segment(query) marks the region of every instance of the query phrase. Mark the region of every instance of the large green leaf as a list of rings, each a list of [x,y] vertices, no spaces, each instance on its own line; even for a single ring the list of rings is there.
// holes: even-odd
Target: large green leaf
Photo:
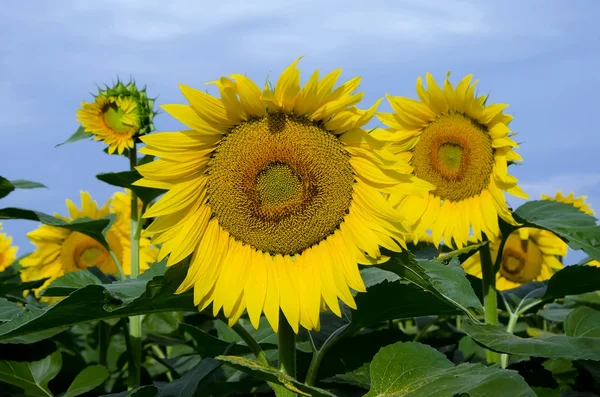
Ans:
[[[112,173],[103,173],[96,175],[98,179],[111,185],[114,186],[130,189],[135,192],[144,203],[149,203],[161,195],[165,193],[165,190],[152,188],[142,187],[133,185],[134,182],[142,178],[142,177],[136,169],[131,171],[127,171]]]
[[[365,397],[388,396],[401,397],[438,397],[457,396],[466,394],[472,397],[499,397],[509,395],[515,397],[536,397],[534,393],[516,371],[500,369],[479,364],[464,363],[456,366],[446,358],[443,354],[429,346],[412,342],[399,342],[381,349],[379,353],[375,356],[370,366],[371,389]]]
[[[193,397],[197,395],[198,388],[208,379],[205,379],[223,364],[220,362],[210,358],[205,358],[197,365],[183,376],[180,378],[169,383],[161,384],[157,384],[160,397]]]
[[[66,296],[78,289],[91,285],[102,285],[101,280],[88,270],[84,269],[85,270],[80,270],[66,273],[66,274],[57,278],[46,288],[40,293],[44,296],[54,296],[59,297]]]
[[[571,248],[577,250],[581,249],[596,260],[600,260],[600,227],[596,223],[596,218],[580,211],[572,205],[560,202],[549,200],[538,200],[526,202],[515,211],[516,219],[524,223],[524,226],[541,228],[549,230],[561,237],[568,243]]]
[[[22,189],[47,188],[46,186],[40,183],[26,180],[16,180],[10,181],[4,177],[0,176],[0,199],[6,196],[17,188]]]
[[[22,337],[42,331],[48,332],[81,323],[95,321],[102,319],[118,318],[144,314],[171,311],[198,311],[193,302],[192,291],[181,294],[173,294],[185,276],[187,269],[182,263],[168,269],[164,275],[159,275],[149,279],[152,273],[151,269],[141,275],[138,279],[115,282],[111,284],[95,285],[89,285],[71,292],[69,296],[50,306],[42,309],[31,305],[26,305],[24,311],[10,321],[0,325],[0,340],[10,343],[20,343]]]
[[[67,140],[55,146],[56,147],[62,146],[62,145],[75,142],[81,140],[86,139],[90,139],[92,138],[92,134],[85,131],[83,127],[81,125]]]
[[[58,227],[81,233],[86,235],[101,243],[105,248],[109,249],[109,245],[104,236],[104,234],[110,227],[116,218],[116,214],[111,214],[105,217],[98,219],[81,218],[70,222],[66,222],[60,219],[41,212],[19,208],[9,207],[0,209],[0,219],[18,219],[36,221],[46,225]]]
[[[9,294],[16,295],[20,295],[24,291],[32,289],[41,287],[45,282],[48,279],[46,278],[43,279],[25,282],[0,282],[0,296],[5,296]]]
[[[435,295],[440,299],[455,306],[476,321],[476,316],[483,314],[483,309],[480,301],[473,290],[460,264],[455,258],[446,264],[435,260],[416,260],[411,253],[405,251],[401,253],[392,253],[390,260],[378,266],[386,270],[388,270],[428,291]]]
[[[48,388],[48,382],[54,378],[60,370],[62,365],[61,353],[57,351],[42,360],[34,362],[0,361],[0,381],[16,386],[24,391],[27,396],[53,396]]]
[[[307,385],[284,373],[275,368],[264,365],[256,361],[247,359],[242,357],[230,356],[217,356],[216,359],[222,361],[228,365],[238,370],[260,379],[282,386],[291,391],[303,396],[322,397],[335,397],[335,395],[325,390]]]
[[[565,334],[569,336],[578,337],[584,336],[585,337],[591,337],[600,338],[600,312],[590,308],[582,306],[569,313],[565,320],[564,324]],[[600,345],[600,340],[597,341]]]
[[[21,313],[24,309],[19,305],[4,298],[0,298],[0,322],[4,321],[8,321],[12,319]]]
[[[575,360],[579,359],[586,360],[600,360],[600,344],[597,338],[589,337],[572,337],[564,335],[557,335],[543,336],[531,338],[522,338],[507,332],[499,327],[491,325],[482,325],[467,322],[463,324],[463,329],[469,336],[482,345],[496,352],[535,357],[560,358]]]
[[[357,310],[351,312],[351,322],[346,332],[351,334],[364,327],[372,326],[385,321],[397,319],[402,319],[432,315],[452,315],[459,314],[460,310],[446,300],[441,300],[435,295],[415,285],[404,282],[390,282],[384,281],[369,288],[366,294],[358,294],[356,298]]]
[[[108,370],[103,365],[93,365],[87,367],[78,374],[69,387],[66,393],[61,397],[73,397],[81,395],[88,392],[101,385],[109,376]]]

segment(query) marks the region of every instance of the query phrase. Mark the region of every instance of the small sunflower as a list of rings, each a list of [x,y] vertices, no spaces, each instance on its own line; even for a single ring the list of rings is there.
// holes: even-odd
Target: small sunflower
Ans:
[[[402,218],[384,199],[380,192],[418,194],[433,187],[408,175],[410,167],[385,149],[386,142],[374,138],[360,128],[372,118],[380,101],[366,111],[353,107],[364,95],[355,93],[361,78],[354,78],[334,89],[341,69],[320,78],[317,70],[302,88],[296,60],[282,73],[273,90],[266,84],[263,90],[244,75],[234,74],[214,82],[220,92],[220,98],[186,86],[179,86],[191,105],[164,105],[163,109],[192,129],[180,132],[157,133],[140,138],[148,145],[139,152],[160,157],[156,161],[137,167],[143,177],[137,185],[169,190],[143,217],[157,217],[145,232],[154,235],[153,244],[162,244],[159,260],[169,255],[168,266],[192,255],[188,273],[178,292],[194,288],[195,303],[201,310],[212,303],[215,316],[221,309],[233,325],[246,309],[255,328],[263,311],[273,329],[277,331],[280,308],[296,333],[299,325],[308,329],[318,329],[321,303],[340,316],[339,298],[350,307],[356,307],[351,291],[366,291],[356,263],[372,264],[382,260],[379,245],[398,252],[404,244]]]
[[[573,192],[568,195],[569,196],[564,196],[561,191],[558,191],[554,197],[543,195],[541,197],[542,199],[556,201],[564,203],[571,204],[580,211],[589,215],[595,215],[590,205],[585,202],[586,198],[585,196],[575,197]]]
[[[511,233],[505,244],[502,256],[502,263],[499,271],[496,275],[496,286],[500,291],[518,287],[522,284],[533,281],[543,281],[549,279],[555,271],[564,267],[556,256],[566,256],[568,245],[550,231],[534,228],[521,228]],[[480,253],[476,253],[462,264],[466,272],[478,277],[482,278]],[[496,260],[500,243],[500,237],[490,241],[490,246],[492,261]]]
[[[85,131],[94,135],[94,140],[101,140],[108,145],[109,154],[116,152],[121,155],[127,147],[132,149],[136,136],[149,132],[153,129],[152,119],[156,113],[152,110],[153,100],[146,97],[145,89],[138,90],[133,82],[126,85],[119,81],[114,87],[101,90],[92,103],[82,102],[82,108],[77,111],[77,121],[81,123]]]
[[[588,265],[598,267],[600,267],[600,261],[596,260],[591,260],[591,261],[586,264]]]
[[[19,247],[11,246],[12,242],[12,238],[4,233],[0,233],[0,272],[6,270],[14,261]],[[0,230],[2,230],[2,225],[0,222]]]
[[[27,281],[49,278],[43,286],[36,290],[37,294],[55,279],[67,273],[95,266],[107,274],[118,274],[118,269],[108,250],[97,241],[86,235],[58,227],[43,225],[26,235],[36,247],[35,251],[20,262],[22,267],[22,280]],[[127,211],[120,206],[121,196],[116,194],[116,206],[109,208],[110,201],[99,208],[88,192],[81,192],[81,210],[70,200],[66,200],[69,216],[64,217],[57,214],[53,216],[68,222],[82,218],[97,219],[107,216],[112,212],[117,214],[117,219],[129,216],[118,211]],[[129,227],[127,222],[114,223],[105,234],[110,248],[122,264],[125,274],[130,274],[130,246]],[[140,251],[140,267],[145,270],[157,255],[156,249],[149,247],[149,242],[146,238],[140,245],[146,247]]]
[[[447,245],[466,246],[471,230],[480,241],[484,232],[491,240],[500,234],[498,216],[511,224],[516,224],[505,200],[504,191],[522,198],[528,197],[518,186],[516,178],[509,175],[507,167],[509,163],[523,160],[514,150],[519,145],[509,137],[512,133],[508,126],[513,117],[502,112],[509,105],[501,104],[486,104],[487,96],[475,97],[476,82],[471,84],[472,76],[468,75],[454,89],[447,77],[441,89],[428,72],[426,78],[428,89],[424,89],[422,79],[418,77],[416,87],[420,101],[402,97],[387,96],[394,113],[378,113],[378,118],[390,128],[376,131],[376,136],[393,140],[390,150],[404,157],[414,168],[413,175],[434,185],[436,189],[420,196],[390,195],[390,201],[414,226],[414,236],[420,236],[430,231],[436,245],[443,239]]]

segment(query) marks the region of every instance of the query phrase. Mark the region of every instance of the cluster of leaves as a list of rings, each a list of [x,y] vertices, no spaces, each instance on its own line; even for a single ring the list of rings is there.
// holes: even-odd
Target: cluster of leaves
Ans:
[[[193,396],[266,395],[293,393],[303,396],[541,396],[592,396],[600,392],[600,268],[582,265],[571,266],[556,272],[548,282],[530,283],[497,295],[501,310],[500,327],[483,323],[481,280],[465,275],[460,263],[486,245],[480,244],[441,255],[430,247],[414,247],[413,253],[390,254],[391,259],[379,267],[365,267],[361,271],[368,292],[356,295],[357,310],[344,309],[342,318],[323,312],[320,332],[300,331],[296,343],[298,368],[296,378],[284,374],[268,363],[277,364],[277,337],[264,320],[256,331],[244,316],[234,329],[193,306],[193,291],[174,295],[188,268],[184,262],[167,269],[164,263],[157,263],[135,280],[118,281],[94,268],[70,273],[54,281],[41,295],[48,297],[65,297],[51,305],[43,304],[25,293],[44,282],[21,282],[17,265],[0,274],[0,387],[3,395],[52,396]],[[534,200],[517,209],[515,214],[524,225],[552,230],[572,246],[600,260],[600,229],[594,218],[562,203]],[[84,233],[105,244],[104,235],[113,218],[66,223],[43,213],[15,208],[0,209],[0,219],[27,219]],[[142,387],[128,391],[129,348],[128,317],[143,316],[143,350]],[[111,184],[130,188],[137,175],[123,173],[98,176]],[[485,364],[485,348],[502,354],[502,366]],[[37,187],[1,179],[4,196],[16,187]],[[146,202],[161,192],[139,191]],[[264,353],[265,360],[256,360],[257,349]],[[247,345],[248,336],[257,342],[257,346]]]

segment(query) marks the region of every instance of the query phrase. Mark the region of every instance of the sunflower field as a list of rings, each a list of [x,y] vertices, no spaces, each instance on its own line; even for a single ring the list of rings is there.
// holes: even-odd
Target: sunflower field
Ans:
[[[489,95],[479,95],[471,74],[452,82],[449,73],[440,85],[430,73],[416,79],[416,94],[389,93],[374,103],[364,103],[358,77],[340,82],[341,68],[324,74],[314,71],[302,85],[298,58],[278,75],[259,85],[243,74],[231,74],[209,83],[209,90],[181,85],[182,103],[160,105],[161,117],[172,117],[183,125],[179,131],[156,131],[154,120],[159,112],[154,99],[133,80],[104,86],[72,113],[80,128],[60,145],[93,145],[106,152],[106,163],[125,155],[129,168],[94,176],[114,188],[114,195],[104,204],[83,191],[51,215],[36,210],[1,205],[2,198],[21,188],[33,195],[45,184],[19,179],[18,170],[0,170],[0,218],[5,224],[17,219],[38,222],[26,236],[34,249],[17,248],[6,233],[0,234],[0,396],[92,396],[179,397],[269,396],[544,397],[600,395],[600,227],[585,197],[557,192],[530,198],[509,170],[523,162],[506,104],[491,103]],[[584,259],[573,265],[562,265],[569,249],[584,251]],[[528,200],[516,209],[508,206],[507,195]],[[393,112],[378,112],[381,101],[388,101]]]

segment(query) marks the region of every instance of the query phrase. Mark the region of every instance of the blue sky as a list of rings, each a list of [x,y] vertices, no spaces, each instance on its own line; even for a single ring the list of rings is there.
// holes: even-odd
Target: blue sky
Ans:
[[[305,55],[300,65],[304,81],[316,67],[325,72],[342,66],[344,77],[363,76],[361,88],[365,93],[364,108],[386,93],[415,97],[415,79],[429,70],[439,81],[451,70],[454,82],[470,72],[480,79],[479,92],[491,92],[490,102],[509,103],[508,111],[516,117],[510,127],[517,132],[524,163],[511,169],[532,198],[559,190],[587,196],[593,207],[600,211],[600,169],[597,158],[600,147],[597,120],[600,62],[598,17],[600,4],[597,0],[560,1],[556,0],[455,1],[449,0],[383,0],[331,2],[320,1],[225,0],[216,3],[188,0],[31,1],[3,3],[0,49],[0,174],[10,179],[27,179],[45,183],[49,190],[20,190],[3,199],[1,205],[29,208],[49,213],[66,213],[65,198],[79,199],[79,190],[87,190],[102,204],[114,190],[96,179],[96,173],[125,170],[127,159],[103,154],[103,144],[86,141],[54,148],[78,128],[74,115],[82,101],[90,101],[97,85],[134,76],[138,83],[147,85],[150,96],[159,96],[158,103],[185,103],[177,84],[199,87],[204,83],[232,73],[243,73],[262,83],[269,72],[275,78],[296,56]],[[37,226],[33,221],[6,221],[3,226],[20,247],[20,255],[32,249],[24,234]],[[163,112],[154,120],[159,131],[179,130],[180,125]],[[385,100],[380,110],[390,109]]]

